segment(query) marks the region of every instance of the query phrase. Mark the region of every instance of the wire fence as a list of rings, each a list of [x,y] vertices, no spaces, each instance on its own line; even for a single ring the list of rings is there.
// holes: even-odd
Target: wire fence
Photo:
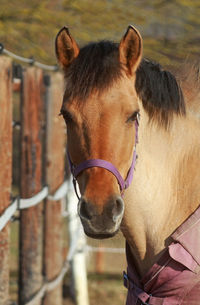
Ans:
[[[33,197],[24,199],[20,198],[15,199],[12,203],[4,212],[0,217],[0,232],[6,226],[9,221],[11,221],[17,210],[26,209],[39,204],[46,198],[48,198],[52,201],[58,201],[67,197],[67,200],[70,201],[69,195],[69,191],[72,187],[72,184],[68,181],[64,181],[62,185],[58,188],[54,194],[49,194],[48,187],[46,186],[39,192],[35,195]],[[82,233],[80,225],[78,225],[76,234],[73,237],[70,247],[62,268],[60,272],[53,280],[49,281],[43,281],[43,285],[39,290],[28,302],[24,303],[24,305],[33,305],[43,298],[46,293],[55,289],[62,281],[70,266],[70,264],[77,250],[78,242]],[[69,212],[65,211],[61,214],[65,217],[70,216]],[[85,250],[89,250],[89,248],[85,246]],[[92,249],[90,246],[90,252]],[[84,251],[84,246],[83,249]]]
[[[0,103],[1,107],[0,122],[0,153],[1,157],[0,174],[0,193],[1,197],[0,212],[0,241],[1,247],[0,254],[1,258],[0,275],[0,304],[7,304],[9,300],[9,263],[8,259],[10,238],[9,233],[10,221],[19,220],[20,230],[19,236],[20,240],[19,249],[19,304],[45,304],[52,293],[59,295],[54,301],[58,304],[62,304],[62,291],[61,283],[72,261],[76,251],[79,234],[71,239],[68,253],[63,261],[61,243],[57,237],[57,232],[62,230],[60,218],[69,216],[68,212],[62,205],[63,198],[69,197],[69,181],[64,181],[65,169],[65,128],[57,118],[63,93],[63,75],[57,71],[57,67],[44,65],[30,59],[25,59],[10,52],[0,45],[0,53],[31,65],[27,67],[19,69],[17,75],[12,62],[8,57],[0,56]],[[12,188],[12,161],[14,166],[19,168],[19,183],[17,187],[20,195],[11,200]],[[14,89],[20,97],[19,109],[20,117],[18,121],[13,118],[12,107],[15,109],[13,90],[13,81],[17,77],[19,86]],[[12,147],[14,133],[12,129],[18,127],[20,133],[18,147]],[[52,243],[58,259],[55,263],[50,250]],[[42,69],[56,72],[48,75],[44,73]],[[16,161],[14,151],[19,148],[18,158]],[[57,133],[61,135],[57,140]],[[54,142],[57,147],[55,152]]]
[[[46,293],[51,291],[55,289],[63,280],[64,277],[68,271],[70,267],[71,262],[77,251],[77,245],[82,233],[80,225],[79,227],[78,225],[76,234],[74,235],[68,251],[68,253],[64,261],[62,268],[59,273],[53,280],[49,281],[43,280],[43,284],[41,288],[39,290],[29,301],[24,304],[26,305],[34,305],[44,297]],[[67,194],[69,190],[70,183],[66,181],[59,187],[59,188],[55,193],[54,195],[50,195],[51,200],[57,201],[67,197],[68,200],[71,200]],[[31,198],[30,197],[30,201],[34,199],[36,204],[38,204],[42,201],[39,199],[44,199],[48,197],[48,190],[49,189],[45,188],[35,196]],[[36,203],[36,199],[33,198],[36,197],[37,195],[37,203]],[[45,192],[46,192],[46,196],[44,197]],[[40,195],[42,194],[43,196]],[[69,217],[69,212],[68,215]]]
[[[38,204],[43,200],[48,197],[51,201],[58,201],[62,199],[67,195],[68,187],[68,183],[66,180],[59,188],[55,193],[54,195],[50,195],[49,192],[48,186],[44,186],[42,190],[32,197],[24,199],[19,197],[15,198],[8,208],[4,211],[0,217],[0,231],[5,227],[8,222],[12,219],[16,212],[20,210],[29,208],[34,206]],[[64,216],[66,212],[67,211],[63,211]]]
[[[16,60],[26,64],[32,65],[45,70],[50,71],[58,71],[58,69],[59,69],[57,65],[48,65],[41,63],[37,61],[33,58],[26,58],[18,55],[4,48],[4,46],[1,42],[0,44],[0,54],[3,54],[8,56]]]

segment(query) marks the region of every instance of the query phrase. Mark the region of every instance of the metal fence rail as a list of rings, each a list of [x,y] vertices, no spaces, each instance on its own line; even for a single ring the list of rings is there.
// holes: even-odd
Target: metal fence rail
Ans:
[[[125,252],[125,248],[119,248],[103,247],[96,247],[87,245],[86,247],[86,251],[89,252],[102,252],[116,254],[114,253],[119,254],[124,254]]]

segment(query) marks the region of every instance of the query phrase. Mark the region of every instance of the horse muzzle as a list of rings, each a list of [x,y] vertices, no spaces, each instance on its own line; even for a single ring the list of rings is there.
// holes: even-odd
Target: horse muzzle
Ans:
[[[99,239],[108,238],[114,236],[118,232],[123,217],[124,211],[124,204],[123,200],[121,196],[114,196],[105,203],[103,207],[99,207],[85,198],[86,197],[81,197],[78,204],[78,212],[86,235],[90,237]]]

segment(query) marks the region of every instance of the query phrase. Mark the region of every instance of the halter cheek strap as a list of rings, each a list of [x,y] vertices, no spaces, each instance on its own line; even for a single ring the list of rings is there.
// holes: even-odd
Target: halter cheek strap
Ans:
[[[99,159],[91,159],[83,161],[83,162],[76,166],[73,164],[70,158],[68,150],[67,149],[67,154],[71,172],[73,176],[73,182],[75,191],[78,198],[79,200],[80,198],[77,191],[77,187],[76,185],[77,181],[76,179],[79,174],[86,169],[94,167],[98,167],[103,168],[107,170],[113,174],[116,178],[118,182],[122,196],[124,191],[124,190],[128,188],[132,181],[134,172],[135,165],[137,157],[136,150],[136,145],[138,142],[138,122],[136,119],[135,124],[135,131],[136,129],[135,138],[135,144],[131,166],[128,172],[126,179],[124,180],[120,173],[114,165],[110,162],[105,160]]]

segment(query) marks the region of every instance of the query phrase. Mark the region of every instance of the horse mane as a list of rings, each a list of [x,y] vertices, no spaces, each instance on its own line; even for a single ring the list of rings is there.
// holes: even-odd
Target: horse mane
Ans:
[[[177,78],[181,84],[182,89],[184,93],[184,95],[187,100],[187,104],[191,106],[193,105],[197,105],[197,109],[199,109],[198,114],[199,116],[200,114],[200,108],[199,110],[200,104],[200,64],[198,60],[191,62],[187,62],[183,65],[181,66],[179,70],[175,72],[177,74]]]
[[[118,44],[110,41],[102,41],[95,43],[91,43],[81,48],[78,56],[65,71],[66,87],[64,101],[76,99],[78,101],[83,101],[87,99],[93,91],[101,92],[100,93],[109,88],[115,82],[123,76],[123,68],[119,61],[119,55]],[[148,112],[149,118],[155,120],[164,126],[168,126],[170,119],[174,113],[178,115],[185,115],[185,103],[181,88],[173,74],[168,71],[162,69],[160,65],[152,61],[143,59],[136,73],[136,77],[135,88],[138,95],[142,101],[144,109]]]
[[[136,91],[138,95],[142,101],[144,109],[146,110],[148,114],[150,119],[155,119],[163,125],[167,127],[173,114],[181,115],[185,115],[185,103],[184,98],[181,87],[177,81],[175,76],[170,72],[162,68],[161,65],[155,62],[143,59],[136,73],[136,81],[135,85]]]

